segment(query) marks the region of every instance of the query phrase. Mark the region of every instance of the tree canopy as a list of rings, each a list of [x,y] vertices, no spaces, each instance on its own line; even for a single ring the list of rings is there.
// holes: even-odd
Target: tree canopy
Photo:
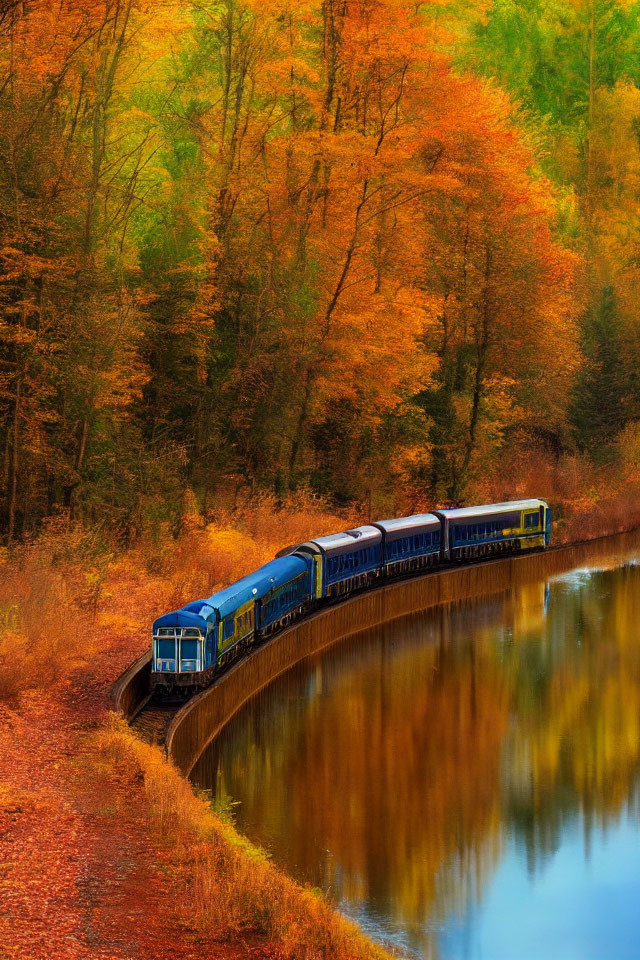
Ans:
[[[303,486],[341,502],[375,500],[383,510],[403,501],[463,501],[478,489],[478,478],[496,473],[504,447],[536,446],[544,457],[575,446],[597,454],[599,431],[575,427],[577,397],[599,376],[587,329],[609,289],[615,302],[619,345],[611,375],[624,391],[625,425],[636,416],[628,372],[635,365],[640,103],[639,5],[605,0],[554,3],[414,4],[399,0],[305,0],[296,4],[282,0],[66,0],[54,7],[38,1],[3,3],[0,15],[0,390],[4,529],[9,539],[28,532],[56,509],[134,533],[156,517],[173,518],[187,486],[202,506],[260,488],[282,493]]]

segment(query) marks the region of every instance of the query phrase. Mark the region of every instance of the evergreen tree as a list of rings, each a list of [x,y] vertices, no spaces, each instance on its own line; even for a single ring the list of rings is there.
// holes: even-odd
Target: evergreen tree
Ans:
[[[629,380],[623,357],[624,353],[623,339],[614,290],[609,286],[603,290],[599,305],[586,313],[583,329],[582,348],[585,360],[574,388],[570,411],[574,437],[579,447],[588,452],[594,460],[606,458],[614,441],[629,419]]]

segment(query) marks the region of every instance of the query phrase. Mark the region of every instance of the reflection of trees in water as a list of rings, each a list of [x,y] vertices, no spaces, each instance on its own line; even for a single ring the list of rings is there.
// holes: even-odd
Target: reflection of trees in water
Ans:
[[[504,818],[525,840],[530,870],[559,846],[563,825],[581,812],[587,833],[618,818],[622,811],[636,804],[640,749],[640,647],[636,628],[640,620],[640,568],[630,565],[617,570],[585,574],[554,584],[554,597],[541,636],[512,646],[505,666],[512,680],[514,702],[517,706],[517,723],[505,750],[503,769]]]
[[[628,567],[553,584],[549,616],[545,619],[545,585],[530,585],[477,604],[460,604],[398,623],[344,644],[281,678],[234,721],[219,746],[203,758],[195,779],[212,784],[214,771],[219,771],[219,786],[244,800],[238,822],[255,839],[275,842],[278,859],[299,877],[321,885],[337,898],[361,903],[406,927],[425,929],[416,944],[431,955],[428,918],[463,912],[468,903],[480,896],[499,858],[505,830],[523,838],[530,867],[559,845],[563,824],[582,811],[587,824],[601,824],[621,813],[637,780],[640,743],[640,648],[634,631],[640,614],[640,568]]]

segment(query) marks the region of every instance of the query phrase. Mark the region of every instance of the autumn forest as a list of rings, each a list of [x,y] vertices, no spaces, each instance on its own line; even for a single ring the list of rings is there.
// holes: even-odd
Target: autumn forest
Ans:
[[[0,948],[1,960],[205,960],[389,960],[390,955],[347,921],[318,890],[299,886],[235,829],[233,816],[191,785],[166,758],[156,731],[131,727],[114,711],[113,686],[136,658],[149,657],[153,620],[227,586],[271,560],[282,547],[375,520],[456,505],[542,497],[553,507],[553,542],[579,541],[640,526],[640,2],[625,0],[5,0],[0,0]],[[508,636],[489,651],[469,634],[460,650],[422,635],[406,661],[407,691],[420,687],[412,737],[410,698],[397,701],[398,750],[381,751],[397,803],[425,733],[437,735],[427,790],[420,793],[428,857],[437,865],[460,852],[460,836],[480,837],[479,817],[494,831],[499,804],[490,773],[511,762],[500,738],[530,693],[515,682],[520,621],[507,601]],[[599,605],[570,606],[586,640],[559,674],[540,667],[562,650],[571,618],[560,611],[553,631],[524,644],[522,674],[542,703],[540,749],[522,748],[544,782],[566,754],[566,730],[583,739],[570,773],[576,796],[607,799],[591,809],[620,810],[639,755],[633,577],[624,575],[619,604],[600,605],[625,636],[618,646],[613,628],[598,660]],[[365,701],[347,697],[352,712],[346,753],[361,761],[374,726]],[[278,781],[284,817],[311,804]],[[597,559],[605,541],[565,552],[565,564]],[[534,596],[535,622],[547,616],[543,581]],[[336,818],[355,851],[359,833]],[[322,799],[321,776],[303,786]],[[501,579],[517,562],[490,565]],[[555,562],[561,550],[523,560]],[[469,739],[476,727],[486,739],[484,750]],[[594,677],[603,682],[601,700],[591,696]],[[637,558],[637,532],[623,541]],[[512,780],[523,797],[522,764]],[[623,776],[614,776],[620,742]]]
[[[524,493],[572,498],[633,483],[640,462],[639,331],[636,306],[640,249],[640,5],[616,0],[441,2],[310,0],[191,0],[4,0],[0,5],[0,391],[3,530],[8,541],[37,530],[45,517],[62,512],[84,522],[107,524],[129,538],[149,526],[175,523],[186,491],[203,512],[264,492],[281,498],[302,489],[342,507],[355,502],[380,515],[437,501],[454,503]]]

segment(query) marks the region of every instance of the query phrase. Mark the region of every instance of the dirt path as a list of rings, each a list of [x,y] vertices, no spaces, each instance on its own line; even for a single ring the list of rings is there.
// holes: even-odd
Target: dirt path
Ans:
[[[26,694],[19,706],[0,707],[0,960],[145,960],[262,957],[274,955],[263,942],[220,943],[211,938],[200,939],[196,932],[178,921],[174,906],[186,889],[171,847],[152,834],[148,820],[148,808],[139,773],[118,771],[99,753],[94,734],[106,718],[111,677],[100,679],[87,670],[43,693]],[[125,644],[115,645],[109,673],[115,675],[130,657]]]

